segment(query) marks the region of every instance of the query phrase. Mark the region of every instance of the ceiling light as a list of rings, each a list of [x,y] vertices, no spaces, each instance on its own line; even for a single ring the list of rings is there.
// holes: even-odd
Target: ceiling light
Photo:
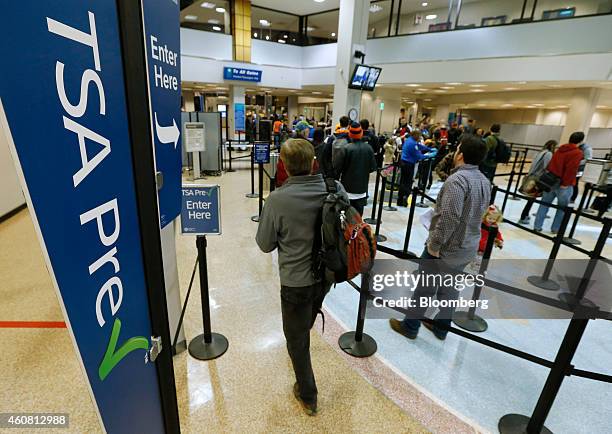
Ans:
[[[422,2],[422,7],[427,7],[428,6],[428,2]]]
[[[534,103],[533,105],[537,107],[541,107],[545,105],[541,103]]]
[[[596,108],[599,109],[607,109],[608,107],[604,105],[597,105]]]
[[[448,82],[450,83],[446,83],[446,85],[453,86],[458,86],[464,84],[460,82]]]
[[[309,32],[313,31],[317,29],[317,27],[311,26],[307,26],[307,31]]]
[[[313,0],[317,3],[322,3],[326,0]]]
[[[313,91],[312,94],[319,95],[323,93],[318,91]]]
[[[518,88],[512,87],[506,87],[508,88],[504,88],[504,90],[509,91],[518,90]]]
[[[267,40],[271,39],[270,38],[269,35],[266,35],[265,38]]]
[[[433,20],[437,18],[437,15],[435,14],[428,14],[430,15],[426,15],[425,18],[427,20]]]
[[[256,38],[258,37],[258,33],[256,31],[254,34],[255,39]]]
[[[406,86],[413,87],[419,87],[422,85],[418,84],[406,84]]]
[[[422,92],[426,92],[429,90],[425,88],[420,88],[416,90],[418,90],[418,91]]]
[[[441,89],[437,89],[433,91],[436,93],[446,93],[446,90]]]
[[[215,10],[221,14],[224,14],[225,12],[225,8],[216,8]]]
[[[284,44],[287,42],[283,39],[278,39],[278,42]]]
[[[424,99],[424,101],[432,101],[432,99],[431,98],[428,98]]]
[[[289,36],[285,34],[284,36],[283,34],[283,38],[287,39],[288,37]]]
[[[441,86],[440,89],[449,90],[454,89],[454,87],[448,86]]]
[[[207,2],[203,2],[201,5],[201,7],[209,9],[211,9],[215,8],[216,5],[213,3]]]
[[[221,27],[217,26],[213,26],[212,29],[216,31],[221,31]]]
[[[376,4],[372,4],[371,6],[370,4],[369,10],[371,13],[375,13],[381,11],[383,8],[380,6]]]
[[[483,103],[478,103],[480,104],[476,104],[481,107],[483,107],[487,105]]]
[[[518,81],[520,82],[516,82],[516,84],[523,85],[527,84],[527,81]]]
[[[210,24],[219,24],[220,22],[219,20],[215,19],[209,19],[207,22]]]
[[[488,85],[484,84],[471,84],[468,86],[475,88],[485,87]]]
[[[260,19],[259,22],[262,26],[267,27],[269,27],[271,24],[268,20],[264,19]]]
[[[502,104],[502,107],[513,107],[513,104]]]
[[[533,105],[527,105],[526,108],[535,108],[535,106]]]
[[[194,15],[187,15],[183,18],[186,20],[190,21],[194,21],[198,19],[198,17]]]
[[[471,92],[484,92],[484,90],[480,89],[471,89]]]
[[[331,35],[331,37],[336,37],[336,33],[334,32],[332,32]]]

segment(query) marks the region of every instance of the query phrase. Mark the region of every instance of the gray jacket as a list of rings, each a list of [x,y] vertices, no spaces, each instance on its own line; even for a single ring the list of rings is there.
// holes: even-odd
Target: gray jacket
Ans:
[[[280,188],[271,193],[266,200],[260,219],[256,238],[256,242],[262,251],[268,253],[278,248],[278,258],[280,279],[281,285],[291,287],[304,287],[316,283],[312,273],[312,250],[315,232],[316,221],[327,193],[326,185],[321,175],[310,175],[306,176],[293,176]],[[336,183],[338,190],[346,194],[340,184]]]

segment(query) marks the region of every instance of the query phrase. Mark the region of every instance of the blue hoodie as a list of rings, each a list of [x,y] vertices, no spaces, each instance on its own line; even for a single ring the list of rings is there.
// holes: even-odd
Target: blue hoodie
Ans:
[[[405,141],[402,147],[402,153],[401,160],[408,163],[414,164],[419,161],[428,157],[423,153],[432,151],[432,149],[418,142],[410,135]]]

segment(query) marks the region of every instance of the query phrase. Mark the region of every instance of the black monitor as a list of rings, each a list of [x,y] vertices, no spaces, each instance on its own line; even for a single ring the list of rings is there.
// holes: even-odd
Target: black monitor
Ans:
[[[370,91],[374,90],[382,69],[378,67],[371,66],[365,65],[356,65],[349,83],[349,88],[354,89]]]

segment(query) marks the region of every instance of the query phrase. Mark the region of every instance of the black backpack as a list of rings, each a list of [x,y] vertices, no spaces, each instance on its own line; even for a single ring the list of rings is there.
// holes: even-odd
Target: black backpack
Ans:
[[[499,137],[494,135],[494,137],[497,142],[495,149],[493,149],[487,159],[490,161],[494,160],[497,163],[504,163],[504,164],[509,162],[511,156],[511,152],[510,147],[506,144],[504,140]]]

